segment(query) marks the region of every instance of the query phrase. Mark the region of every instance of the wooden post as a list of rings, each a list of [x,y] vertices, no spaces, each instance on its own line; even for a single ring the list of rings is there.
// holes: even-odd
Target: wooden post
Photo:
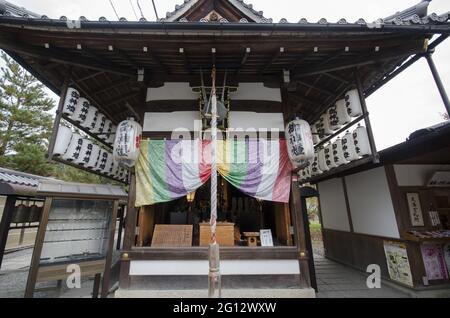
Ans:
[[[136,190],[136,178],[135,173],[136,172],[132,171],[130,177],[129,190],[127,210],[127,214],[125,220],[125,227],[123,247],[124,253],[121,258],[120,276],[119,283],[120,288],[126,289],[129,288],[129,274],[130,260],[128,257],[128,251],[130,251],[135,244],[136,231],[137,213],[137,209],[135,208]]]
[[[122,206],[120,209],[119,216],[119,223],[118,232],[116,249],[119,250],[120,250],[121,246],[122,236],[123,225],[124,219],[124,209],[126,209]]]
[[[431,71],[436,84],[442,99],[448,115],[450,116],[450,102],[444,86],[441,79],[431,55],[431,53],[430,53],[426,55],[426,58]]]
[[[99,273],[95,275],[94,280],[92,295],[92,298],[98,298],[100,286],[101,278],[101,274]]]
[[[12,218],[16,201],[16,197],[14,196],[8,196],[6,200],[2,217],[0,225],[0,270],[1,268],[2,262],[7,241],[9,232],[10,225]]]
[[[43,244],[44,239],[50,211],[53,199],[52,197],[47,197],[44,204],[43,211],[37,234],[34,248],[31,261],[27,283],[25,293],[25,298],[32,298],[33,296],[36,282],[39,268],[40,260]]]
[[[70,81],[71,71],[70,69],[64,80],[63,86],[62,86],[60,94],[60,98],[53,126],[52,134],[51,138],[49,142],[48,152],[47,156],[50,161],[53,157],[53,153],[59,128],[62,116],[63,109],[66,96]]]
[[[303,288],[311,288],[311,280],[309,264],[309,258],[310,256],[307,248],[305,228],[305,223],[302,214],[307,212],[302,210],[301,201],[301,196],[299,184],[297,181],[291,183],[291,212],[293,220],[294,228],[294,235],[297,248],[298,252],[298,256],[300,271],[300,286]]]
[[[368,115],[368,111],[366,101],[364,95],[364,89],[359,74],[358,69],[356,69],[354,74],[361,105],[362,107],[365,124],[368,135],[370,145],[372,153],[374,163],[379,163],[380,161],[375,142],[370,120]]]
[[[109,237],[107,253],[104,270],[102,283],[101,296],[103,298],[107,298],[109,290],[110,275],[113,249],[116,224],[118,205],[119,207],[119,201],[115,200],[113,204],[113,209],[111,221]]]

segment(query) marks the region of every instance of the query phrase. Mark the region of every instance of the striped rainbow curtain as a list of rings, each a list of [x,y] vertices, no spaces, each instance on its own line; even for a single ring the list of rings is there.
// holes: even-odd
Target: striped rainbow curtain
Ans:
[[[166,202],[180,198],[196,190],[209,180],[211,171],[210,158],[210,141],[158,140],[146,140],[142,142],[139,159],[136,165],[136,206],[152,205],[158,203]],[[217,142],[217,152],[218,172],[231,184],[249,196],[264,200],[287,203],[289,199],[292,167],[287,152],[285,139],[273,140],[257,139],[259,140],[230,140]]]

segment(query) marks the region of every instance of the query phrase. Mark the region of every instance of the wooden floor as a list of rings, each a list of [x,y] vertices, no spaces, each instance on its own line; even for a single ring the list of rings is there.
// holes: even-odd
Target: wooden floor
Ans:
[[[318,290],[317,298],[407,298],[411,296],[382,282],[381,289],[369,289],[366,284],[367,277],[364,273],[332,261],[325,258],[318,254],[314,254],[315,261]]]

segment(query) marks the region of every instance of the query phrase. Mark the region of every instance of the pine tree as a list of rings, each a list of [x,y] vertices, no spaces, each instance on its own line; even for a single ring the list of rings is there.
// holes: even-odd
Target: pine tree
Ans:
[[[47,96],[44,90],[44,86],[18,64],[2,52],[1,58],[6,66],[1,68],[0,89],[0,164],[6,166],[27,172],[41,174],[49,174],[49,166],[46,162],[43,156],[47,147],[52,125],[53,117],[50,112],[55,106],[55,102]]]

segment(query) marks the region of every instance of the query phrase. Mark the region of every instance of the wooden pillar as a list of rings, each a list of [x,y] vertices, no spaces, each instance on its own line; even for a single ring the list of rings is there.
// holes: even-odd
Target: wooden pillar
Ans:
[[[118,232],[116,249],[119,250],[120,250],[121,246],[122,236],[123,227],[124,219],[125,209],[123,206],[120,208],[119,215],[119,223]]]
[[[1,268],[2,262],[7,241],[9,232],[10,225],[12,218],[15,205],[16,201],[16,197],[14,196],[8,196],[6,200],[2,217],[0,225],[0,270]]]
[[[66,96],[70,81],[71,71],[69,71],[66,76],[64,80],[64,82],[61,88],[60,97],[60,98],[53,126],[52,135],[49,144],[47,156],[50,161],[53,157],[53,153],[59,128],[61,120]]]
[[[434,79],[442,99],[448,115],[450,116],[450,102],[444,86],[442,82],[441,78],[438,72],[432,57],[431,53],[430,53],[426,55],[426,57],[427,61]]]
[[[135,207],[136,191],[136,178],[135,173],[133,170],[130,175],[129,190],[128,202],[127,209],[127,213],[125,221],[125,227],[123,247],[123,253],[121,259],[120,273],[119,284],[120,288],[126,289],[129,288],[129,271],[130,265],[129,252],[135,244],[136,233],[137,211]]]
[[[113,210],[112,214],[111,221],[107,253],[104,270],[102,284],[101,297],[106,299],[109,291],[109,287],[111,267],[113,250],[116,225],[118,207],[120,202],[117,200],[113,204]]]
[[[365,124],[367,132],[372,153],[374,163],[378,163],[380,162],[379,157],[376,146],[370,120],[368,115],[368,111],[366,102],[364,94],[364,90],[358,69],[356,69],[354,74],[358,92],[359,94],[360,101],[362,108]]]
[[[299,184],[297,181],[291,183],[291,212],[293,221],[295,242],[297,247],[298,252],[298,256],[300,271],[300,286],[303,288],[311,288],[311,276],[309,262],[310,257],[312,257],[308,251],[306,238],[305,227],[305,219],[303,215],[307,213],[306,211],[303,211],[301,203],[301,196]]]

